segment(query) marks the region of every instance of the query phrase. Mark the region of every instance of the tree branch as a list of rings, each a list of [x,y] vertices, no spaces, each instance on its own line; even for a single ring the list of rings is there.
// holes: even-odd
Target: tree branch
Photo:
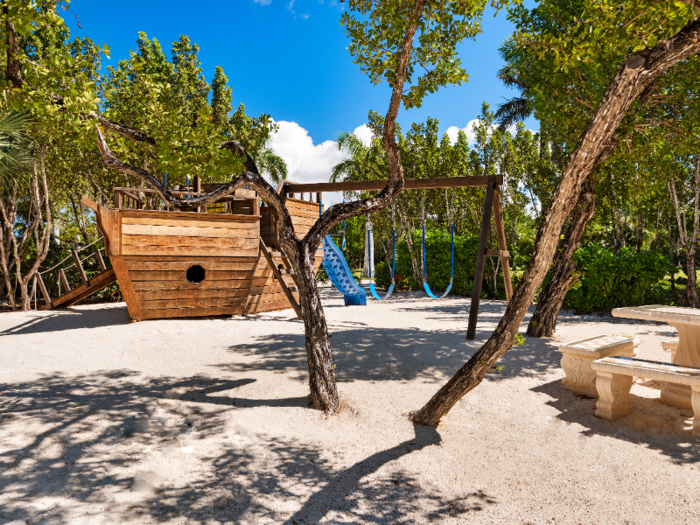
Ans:
[[[20,68],[19,46],[15,29],[14,24],[9,17],[9,9],[6,5],[2,7],[5,20],[5,27],[7,34],[7,61],[5,78],[12,83],[13,87],[17,89],[21,88],[23,81]]]
[[[237,188],[252,184],[262,178],[258,174],[248,171],[237,177],[232,181],[205,195],[188,199],[179,199],[157,179],[144,169],[121,162],[110,150],[99,127],[98,129],[98,145],[103,161],[107,167],[134,177],[156,190],[163,200],[173,207],[180,209],[192,209],[210,204],[235,192]]]
[[[399,54],[395,79],[392,88],[392,94],[388,110],[385,118],[383,132],[383,141],[389,167],[389,178],[387,186],[375,197],[348,203],[340,203],[330,207],[314,225],[307,234],[303,241],[312,246],[318,245],[331,228],[344,220],[354,217],[384,210],[392,203],[404,187],[403,169],[400,154],[395,136],[395,123],[403,96],[403,88],[414,39],[421,16],[428,0],[417,0],[413,8],[410,21],[407,27]]]

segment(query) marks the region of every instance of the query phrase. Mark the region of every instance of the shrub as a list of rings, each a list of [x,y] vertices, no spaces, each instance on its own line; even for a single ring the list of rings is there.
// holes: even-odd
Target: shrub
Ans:
[[[601,246],[586,246],[578,249],[574,257],[574,261],[580,273],[580,280],[567,293],[564,306],[585,312],[598,311],[608,311],[618,307],[670,302],[665,277],[675,271],[668,258],[656,252],[646,251],[636,253],[629,249],[623,249],[617,255],[609,248]]]

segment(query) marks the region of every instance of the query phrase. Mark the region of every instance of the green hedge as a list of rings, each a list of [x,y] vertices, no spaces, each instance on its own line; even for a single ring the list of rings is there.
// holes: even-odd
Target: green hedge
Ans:
[[[598,246],[579,247],[573,259],[581,275],[579,281],[567,294],[564,306],[584,312],[601,311],[608,311],[618,307],[662,303],[668,304],[672,301],[669,292],[669,283],[666,279],[676,270],[667,257],[652,251],[644,251],[637,253],[629,249],[622,249],[617,255],[608,247]]]
[[[428,283],[435,294],[445,290],[449,283],[450,275],[451,243],[450,234],[443,230],[428,230],[426,237],[426,259]],[[472,292],[478,242],[478,237],[474,236],[467,237],[455,236],[455,260],[454,283],[450,293],[465,296],[470,296]],[[397,287],[401,290],[418,290],[418,283],[414,280],[410,256],[406,240],[402,240],[397,247],[396,275]],[[376,263],[376,282],[380,287],[387,288],[390,283],[390,268],[385,261]],[[421,246],[421,232],[416,230],[413,234],[413,249],[415,254],[420,254]],[[499,295],[504,295],[502,275],[499,271],[498,291]]]

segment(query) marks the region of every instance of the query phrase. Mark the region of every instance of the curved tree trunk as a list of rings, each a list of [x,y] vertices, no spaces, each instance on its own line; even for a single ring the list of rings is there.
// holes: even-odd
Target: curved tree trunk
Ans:
[[[595,213],[595,182],[588,180],[581,192],[569,226],[559,247],[552,269],[550,279],[543,289],[537,302],[536,308],[528,326],[527,335],[535,337],[551,337],[555,331],[557,318],[563,304],[568,289],[577,281],[576,268],[573,259],[587,225]]]
[[[537,235],[534,251],[522,280],[496,329],[485,345],[474,354],[470,359],[412,418],[415,423],[425,425],[436,425],[458,400],[480,383],[491,368],[513,344],[525,314],[537,289],[544,279],[554,257],[563,223],[575,205],[583,184],[596,165],[601,164],[611,155],[614,145],[614,134],[634,101],[647,90],[658,77],[668,68],[700,51],[700,18],[687,24],[678,34],[667,40],[660,41],[652,49],[645,49],[627,58],[619,71],[611,81],[606,93],[590,122],[582,134],[564,170]]]
[[[313,266],[317,247],[310,247],[307,243],[296,241],[295,252],[288,249],[293,247],[292,243],[279,241],[296,273],[300,304],[305,331],[305,341],[309,373],[309,402],[315,407],[330,413],[336,412],[339,408],[340,399],[337,389],[326,319],[316,281]]]

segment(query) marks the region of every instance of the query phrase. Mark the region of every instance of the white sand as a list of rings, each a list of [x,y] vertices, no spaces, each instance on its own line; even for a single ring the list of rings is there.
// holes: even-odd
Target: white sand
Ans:
[[[688,433],[691,412],[661,405],[657,385],[632,387],[634,413],[614,423],[593,416],[595,401],[561,390],[558,343],[601,333],[632,335],[642,339],[639,357],[669,360],[660,342],[676,335],[669,325],[562,315],[555,339],[530,340],[506,354],[499,371],[459,402],[437,429],[414,427],[405,416],[422,405],[488,336],[505,308],[503,302],[483,302],[477,341],[465,342],[468,299],[432,301],[415,294],[363,307],[343,307],[340,295],[326,289],[324,295],[344,409],[332,418],[306,407],[306,365],[302,324],[286,312],[234,319],[149,321],[130,324],[124,304],[80,307],[65,311],[0,314],[0,523],[202,523],[486,523],[651,524],[700,523],[700,440]]]

